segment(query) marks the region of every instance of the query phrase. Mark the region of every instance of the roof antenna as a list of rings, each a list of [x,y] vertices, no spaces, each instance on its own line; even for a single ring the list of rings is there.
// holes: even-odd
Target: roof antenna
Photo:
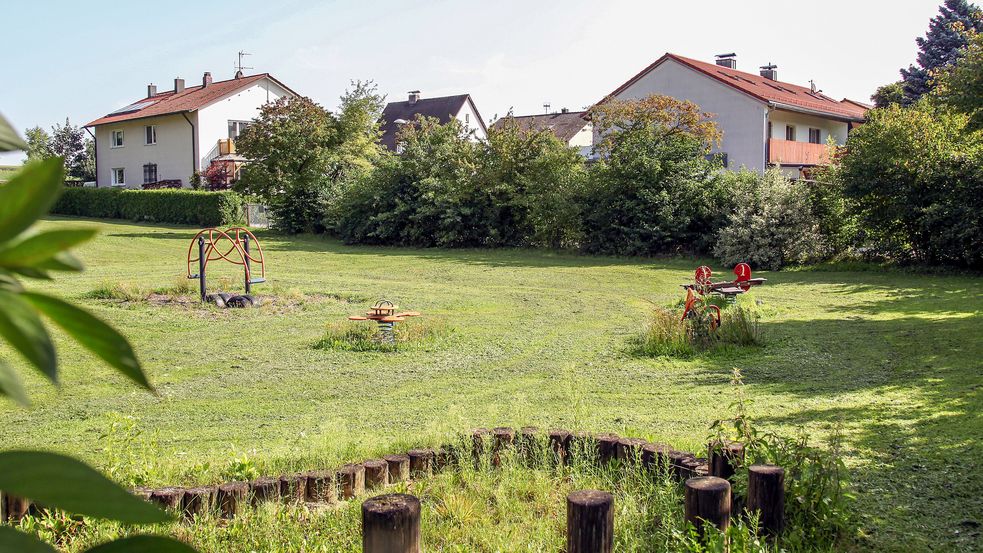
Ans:
[[[809,84],[810,82],[810,88],[812,93],[815,94],[821,93],[822,91],[821,89],[817,89],[817,87],[814,81],[815,80],[810,79]]]
[[[243,72],[244,69],[254,69],[253,67],[249,67],[243,66],[243,57],[251,54],[242,50],[238,51],[238,62],[235,67],[236,71],[235,76],[237,79],[242,77],[244,73]]]
[[[551,105],[548,100],[543,104],[545,114],[549,114]]]

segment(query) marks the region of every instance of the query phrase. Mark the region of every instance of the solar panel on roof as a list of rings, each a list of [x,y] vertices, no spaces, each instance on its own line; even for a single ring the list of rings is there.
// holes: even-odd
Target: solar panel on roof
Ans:
[[[107,115],[117,115],[134,112],[138,111],[155,103],[153,100],[148,102],[140,102],[132,104],[116,110]]]

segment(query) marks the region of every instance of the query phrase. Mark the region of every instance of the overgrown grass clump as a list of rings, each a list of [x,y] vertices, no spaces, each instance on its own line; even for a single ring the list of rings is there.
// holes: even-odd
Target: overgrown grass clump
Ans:
[[[636,355],[655,357],[689,357],[700,353],[733,346],[740,347],[758,346],[763,343],[759,312],[753,300],[742,297],[732,304],[712,299],[697,302],[696,308],[686,319],[682,319],[683,308],[681,304],[673,308],[656,307],[645,331],[631,340],[629,349]],[[720,308],[720,325],[716,326],[711,305]]]
[[[346,321],[327,323],[323,337],[314,344],[315,349],[361,352],[374,351],[389,352],[409,348],[427,348],[438,344],[452,333],[452,329],[442,319],[430,317],[411,318],[396,324],[391,341],[380,334],[377,324],[373,321]]]

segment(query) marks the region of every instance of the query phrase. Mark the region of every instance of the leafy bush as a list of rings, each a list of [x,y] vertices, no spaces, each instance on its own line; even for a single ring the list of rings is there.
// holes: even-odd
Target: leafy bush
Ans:
[[[642,255],[705,250],[709,238],[721,223],[719,216],[726,198],[719,184],[717,165],[707,157],[711,146],[719,141],[720,133],[708,114],[701,112],[695,104],[663,96],[654,96],[632,101],[610,100],[592,109],[591,115],[595,131],[604,138],[594,147],[601,159],[591,168],[582,199],[584,234],[583,248],[588,252],[624,255]]]
[[[191,190],[168,189],[156,190],[133,190],[102,188],[66,188],[51,211],[56,214],[85,217],[127,219],[138,221],[206,226],[223,226],[241,223],[243,219],[243,199],[235,192],[206,192]]]
[[[983,267],[983,132],[967,130],[967,117],[924,100],[909,108],[894,106],[870,112],[868,121],[850,135],[840,171],[845,193],[854,203],[870,247],[893,260]]]
[[[734,305],[708,297],[699,298],[685,320],[681,316],[682,309],[656,308],[646,330],[631,341],[631,351],[637,355],[650,356],[687,357],[700,352],[727,346],[753,346],[762,344],[759,312],[749,298],[741,297]],[[714,312],[709,305],[716,305],[721,308],[721,325],[717,326]]]
[[[817,221],[811,210],[809,190],[804,184],[792,182],[777,169],[770,169],[763,175],[747,171],[726,174],[724,178],[733,194],[735,206],[726,224],[719,232],[714,253],[724,264],[733,265],[744,261],[762,269],[778,269],[789,264],[802,263],[820,254],[822,241]]]

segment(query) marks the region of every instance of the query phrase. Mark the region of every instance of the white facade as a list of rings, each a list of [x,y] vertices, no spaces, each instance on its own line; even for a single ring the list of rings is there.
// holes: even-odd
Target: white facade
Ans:
[[[573,136],[567,143],[568,146],[576,148],[583,157],[588,158],[592,155],[594,139],[593,124],[588,122],[584,127]]]
[[[96,144],[97,187],[120,185],[130,188],[140,188],[144,183],[144,165],[156,164],[156,181],[180,180],[183,187],[189,187],[192,174],[207,168],[212,159],[219,155],[218,146],[220,139],[230,138],[229,121],[249,122],[257,116],[262,106],[292,93],[269,78],[263,78],[242,89],[235,91],[193,111],[130,120],[99,125],[93,128]],[[147,145],[145,139],[147,125],[156,125],[156,144]],[[114,148],[112,142],[113,131],[123,131],[123,146]],[[114,182],[114,171],[122,168],[125,179],[121,185]]]
[[[487,135],[485,128],[480,119],[480,116],[471,101],[465,101],[463,106],[457,114],[456,117],[465,129],[472,133],[473,139],[481,141],[487,140]]]

